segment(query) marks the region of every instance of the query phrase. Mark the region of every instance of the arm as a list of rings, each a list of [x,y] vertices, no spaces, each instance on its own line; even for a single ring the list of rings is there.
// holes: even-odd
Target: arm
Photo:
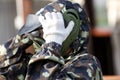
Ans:
[[[44,23],[43,26],[44,36],[43,34],[45,41],[46,39],[46,43],[42,45],[42,49],[32,57],[29,63],[28,73],[26,77],[26,80],[49,80],[49,79],[53,80],[58,79],[62,80],[71,79],[71,80],[76,79],[76,80],[78,79],[82,80],[82,79],[86,80],[90,80],[95,79],[96,76],[100,77],[101,73],[100,72],[100,68],[97,61],[92,57],[89,55],[88,54],[84,56],[85,55],[79,55],[75,56],[67,61],[66,60],[61,54],[61,49],[62,45],[61,45],[62,43],[66,38],[69,34],[71,30],[69,28],[67,35],[64,36],[64,28],[61,29],[57,27],[59,26],[58,23],[60,22],[57,22],[57,25],[52,22],[50,22],[55,20],[47,20],[47,18],[44,22],[44,19],[41,15],[40,21]],[[50,15],[52,15],[48,13],[46,16]],[[73,26],[73,24],[69,24],[71,23],[68,24]],[[47,25],[47,21],[50,21],[48,23]],[[99,80],[101,80],[101,77],[100,79],[96,78]],[[64,22],[60,23],[63,24],[63,23]],[[54,14],[56,15],[55,12]],[[49,18],[51,18],[50,16]]]
[[[30,58],[32,55],[33,54],[26,54],[28,51],[25,50],[27,49],[34,44],[34,42],[31,38],[30,40],[30,36],[23,37],[18,35],[17,35],[2,45],[0,47],[0,77],[1,80],[5,80],[3,79],[1,79],[2,78],[1,76],[4,76],[5,79],[6,80],[13,80],[17,79],[17,80],[21,78],[23,80],[26,75],[25,75],[26,73],[28,62]]]
[[[27,65],[27,61],[30,59],[25,57],[27,56],[25,55],[30,55],[25,53],[25,49],[29,47],[29,46],[33,44],[28,40],[30,39],[25,38],[27,39],[21,39],[21,37],[17,35],[16,36],[9,40],[7,42],[0,46],[0,71],[0,78],[5,78],[0,80],[11,80],[18,79],[18,76],[24,74],[26,69],[28,67],[26,67]],[[3,77],[1,77],[1,76],[5,76]],[[26,75],[22,75],[24,76]]]
[[[68,24],[67,28],[65,28],[64,23],[63,17],[61,13],[60,12],[56,13],[55,12],[49,13],[49,12],[45,14],[45,19],[43,16],[39,16],[39,19],[43,27],[43,33],[44,31],[43,37],[45,40],[46,41],[45,44],[42,45],[42,47],[41,51],[37,53],[33,56],[29,62],[29,69],[28,73],[30,74],[27,74],[32,76],[25,78],[28,80],[32,78],[35,79],[39,78],[41,79],[42,74],[46,73],[44,71],[43,72],[45,65],[51,64],[49,65],[53,66],[57,66],[56,67],[52,68],[54,70],[52,71],[48,71],[48,73],[46,74],[51,74],[48,76],[47,76],[47,80],[53,72],[58,68],[58,66],[63,65],[64,65],[64,59],[61,55],[61,51],[60,53],[61,49],[62,43],[67,37],[71,31],[74,25],[73,21],[72,21]],[[36,69],[40,69],[40,70],[39,74],[37,73]],[[39,75],[37,78],[35,78],[37,74]],[[32,68],[33,71],[31,71],[31,66]]]

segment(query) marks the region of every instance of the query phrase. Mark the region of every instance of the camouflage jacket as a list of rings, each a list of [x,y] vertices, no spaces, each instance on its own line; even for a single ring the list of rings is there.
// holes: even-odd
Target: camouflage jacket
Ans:
[[[57,44],[58,43],[53,42],[46,44],[44,44],[40,47],[38,47],[39,51],[35,51],[37,52],[33,55],[27,54],[26,55],[23,46],[15,47],[11,49],[9,46],[14,40],[12,39],[0,47],[0,80],[102,80],[102,75],[101,68],[99,62],[96,57],[91,55],[87,53],[82,52],[77,54],[70,55],[67,57],[63,57],[61,54],[61,45]],[[25,41],[22,42],[25,44],[29,41],[29,39]]]

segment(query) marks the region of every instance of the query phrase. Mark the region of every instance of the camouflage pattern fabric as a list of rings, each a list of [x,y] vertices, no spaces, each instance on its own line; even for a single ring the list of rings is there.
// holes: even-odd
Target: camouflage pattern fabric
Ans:
[[[21,36],[17,35],[13,38],[7,41],[7,42],[2,45],[0,45],[0,80],[24,80],[25,76],[26,76],[27,68],[28,63],[32,55],[33,54],[27,53],[25,52],[25,48],[26,50],[29,46],[34,45],[34,48],[37,53],[38,49],[39,51],[40,49],[39,45],[40,47],[44,42],[44,40],[40,38],[34,37],[32,35],[28,34],[27,33],[26,37],[22,38]]]
[[[40,52],[34,55],[29,62],[29,66],[27,75],[25,80],[102,80],[102,75],[101,68],[99,62],[96,58],[96,57],[91,55],[87,53],[81,54],[80,53],[75,55],[68,56],[67,58],[63,58],[60,54],[62,54],[59,52],[61,52],[60,50],[61,46],[59,44],[52,42],[53,43],[45,44],[44,45]]]
[[[75,3],[71,3],[70,1],[64,0],[58,0],[55,4],[62,5],[60,4],[64,5],[64,10],[68,8],[72,8],[76,9],[79,13],[79,16],[81,20],[80,30],[79,34],[76,39],[70,46],[71,51],[64,56],[62,55],[61,51],[62,45],[60,45],[54,42],[49,43],[45,44],[42,38],[38,37],[31,38],[31,36],[29,35],[24,38],[20,38],[20,36],[17,36],[6,43],[0,47],[0,80],[103,80],[102,77],[102,73],[101,66],[98,59],[94,56],[88,53],[87,48],[89,32],[89,20],[84,10],[80,6],[79,4]],[[25,49],[31,45],[33,45],[34,43],[34,46],[36,53],[32,55],[28,54],[26,54]],[[48,7],[51,11],[55,10],[53,3],[53,4],[49,4],[50,7]],[[23,45],[21,45],[15,44],[19,42]],[[36,15],[39,16],[39,10]],[[16,46],[13,46],[9,47],[11,44]],[[61,6],[57,6],[58,9]],[[17,42],[16,40],[17,38]]]
[[[27,66],[29,59],[27,58],[29,58],[25,53],[25,52],[22,48],[22,44],[20,48],[20,44],[18,48],[18,46],[19,42],[17,45],[18,40],[21,40],[16,38],[18,38],[18,36],[16,36],[16,37],[8,41],[4,44],[0,46],[0,80],[14,80],[19,79],[19,77],[22,79],[24,79],[24,75],[26,72]],[[16,39],[16,43],[15,41]],[[24,74],[21,74],[22,73]]]

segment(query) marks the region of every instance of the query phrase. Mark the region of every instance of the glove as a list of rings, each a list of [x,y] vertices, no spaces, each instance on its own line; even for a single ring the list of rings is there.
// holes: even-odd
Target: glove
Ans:
[[[46,43],[55,42],[61,45],[62,45],[63,42],[68,36],[72,30],[74,26],[74,22],[72,21],[69,22],[67,27],[65,29],[64,20],[62,14],[63,13],[58,12],[54,13],[56,12],[50,12],[52,13],[48,12],[45,14],[45,16],[40,15],[39,18],[39,20],[43,27],[43,33],[44,31],[43,38],[45,39]]]

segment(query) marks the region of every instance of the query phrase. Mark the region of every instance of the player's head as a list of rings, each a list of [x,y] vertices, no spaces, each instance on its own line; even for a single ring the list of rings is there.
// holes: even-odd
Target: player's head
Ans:
[[[62,47],[62,51],[63,55],[70,47],[74,52],[79,51],[83,48],[87,41],[87,39],[89,28],[88,18],[85,12],[78,3],[76,3],[66,0],[57,0],[57,1],[50,3],[45,6],[38,11],[36,13],[34,16],[31,16],[36,20],[32,21],[34,22],[34,26],[33,24],[32,27],[31,27],[27,29],[26,28],[26,33],[30,32],[38,28],[42,28],[41,24],[40,23],[39,21],[38,23],[38,17],[36,16],[43,15],[43,17],[45,13],[48,12],[61,12],[63,15],[64,20],[65,24],[66,27],[70,20],[74,21],[75,24],[73,29],[70,34],[64,42],[63,41]],[[23,33],[25,33],[25,30],[22,31],[21,29],[22,34]],[[31,18],[31,21],[29,23],[33,20]],[[28,24],[27,26],[29,26]]]

